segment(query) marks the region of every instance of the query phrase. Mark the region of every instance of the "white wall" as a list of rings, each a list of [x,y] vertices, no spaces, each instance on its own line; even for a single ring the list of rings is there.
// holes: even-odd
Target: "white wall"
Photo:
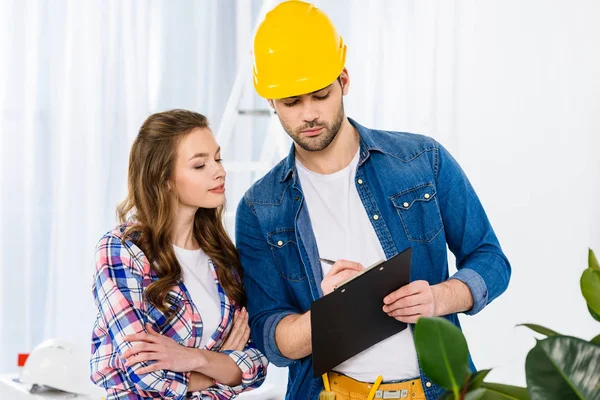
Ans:
[[[528,1],[520,2],[473,3],[461,10],[457,83],[457,118],[458,144],[455,148],[485,204],[513,266],[513,278],[507,293],[479,317],[463,319],[467,336],[480,367],[498,367],[489,378],[523,384],[525,354],[534,344],[533,335],[524,328],[514,328],[515,324],[526,322],[540,323],[562,333],[589,339],[600,332],[600,325],[589,316],[579,288],[579,278],[587,263],[587,248],[592,247],[600,254],[600,156],[600,77],[600,53],[595,50],[600,31],[596,16],[600,15],[600,3],[591,1],[563,2]]]
[[[598,50],[600,3],[593,1],[528,1],[383,2],[353,2],[347,11],[339,8],[340,2],[321,1],[322,7],[333,15],[348,46],[348,67],[353,82],[346,102],[349,115],[370,126],[423,133],[437,138],[451,150],[466,171],[480,196],[513,268],[512,280],[506,293],[477,316],[460,318],[478,369],[494,367],[488,380],[525,385],[524,363],[527,351],[534,346],[534,334],[516,324],[527,322],[539,323],[560,332],[588,339],[600,332],[600,325],[589,316],[579,289],[579,278],[587,263],[587,247],[593,247],[600,254],[600,54]]]

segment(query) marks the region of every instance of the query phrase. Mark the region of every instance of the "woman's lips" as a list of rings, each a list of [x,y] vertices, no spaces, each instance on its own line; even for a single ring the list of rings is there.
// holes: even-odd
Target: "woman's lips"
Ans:
[[[223,185],[221,185],[209,190],[210,192],[217,193],[224,193],[225,191],[225,186]]]

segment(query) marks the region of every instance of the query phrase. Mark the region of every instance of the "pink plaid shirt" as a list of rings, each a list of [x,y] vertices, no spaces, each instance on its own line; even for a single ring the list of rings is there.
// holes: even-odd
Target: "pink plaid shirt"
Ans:
[[[122,241],[122,235],[127,225],[124,223],[102,237],[96,248],[96,268],[93,293],[98,312],[92,335],[91,376],[92,382],[107,389],[107,400],[152,398],[173,399],[231,399],[241,392],[259,387],[265,379],[268,362],[262,353],[250,341],[243,351],[224,351],[220,350],[231,329],[236,306],[227,298],[217,278],[214,263],[210,263],[221,302],[221,323],[207,344],[206,349],[228,354],[242,371],[242,384],[233,387],[216,382],[214,387],[198,392],[187,392],[190,373],[181,373],[165,370],[161,370],[146,374],[136,374],[137,370],[152,363],[144,362],[125,367],[122,354],[133,345],[122,340],[125,335],[143,332],[145,323],[150,322],[154,329],[187,347],[199,347],[203,333],[202,319],[182,282],[169,292],[176,313],[168,322],[162,312],[144,300],[143,293],[150,283],[157,280],[144,253],[130,240]]]

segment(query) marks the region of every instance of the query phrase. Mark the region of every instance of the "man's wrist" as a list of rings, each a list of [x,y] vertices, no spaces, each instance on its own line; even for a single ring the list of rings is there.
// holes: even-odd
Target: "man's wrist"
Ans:
[[[433,312],[433,317],[437,317],[445,315],[445,311],[444,308],[446,301],[445,302],[446,294],[448,288],[444,284],[447,282],[442,282],[442,283],[431,286],[431,291],[432,291],[434,307]]]
[[[469,287],[463,282],[457,279],[449,279],[449,280],[433,286],[431,287],[434,300],[434,316],[442,316],[455,313],[469,311],[473,306],[473,298]]]
[[[448,283],[451,287],[452,292],[454,297],[459,300],[458,308],[455,312],[465,312],[471,310],[474,304],[474,300],[470,289],[468,285],[462,281],[458,279],[449,279]]]

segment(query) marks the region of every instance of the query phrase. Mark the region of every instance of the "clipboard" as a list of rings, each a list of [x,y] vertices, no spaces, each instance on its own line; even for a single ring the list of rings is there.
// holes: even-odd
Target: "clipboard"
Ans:
[[[329,294],[313,302],[311,306],[311,325],[313,372],[316,379],[352,357],[387,338],[406,329],[407,324],[390,317],[382,310],[384,297],[410,282],[410,270],[412,249],[409,248],[386,261],[372,266],[354,278],[345,282]]]

